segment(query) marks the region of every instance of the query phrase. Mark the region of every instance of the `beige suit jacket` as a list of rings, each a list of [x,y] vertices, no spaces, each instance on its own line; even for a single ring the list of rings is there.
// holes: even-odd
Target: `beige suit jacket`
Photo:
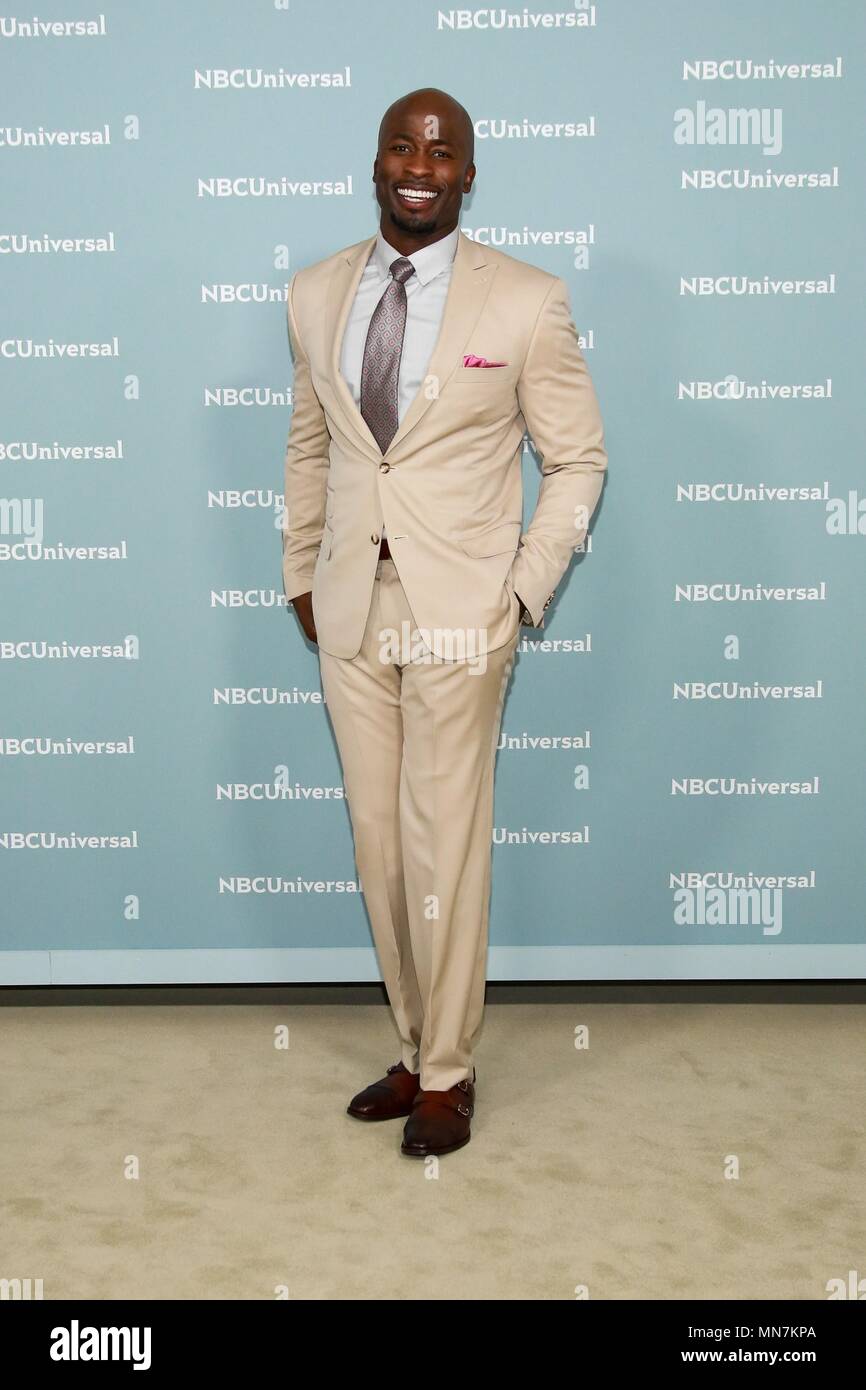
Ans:
[[[293,274],[288,293],[288,324],[295,365],[292,416],[285,458],[285,510],[283,528],[283,580],[287,600],[311,589],[319,646],[334,656],[351,659],[360,648],[369,611],[383,523],[397,570],[424,641],[438,658],[454,659],[449,633],[484,632],[487,650],[494,650],[514,636],[518,593],[537,627],[586,530],[601,493],[607,458],[598,401],[571,316],[567,288],[561,279],[460,234],[439,335],[422,385],[384,456],[355,403],[339,367],[342,336],[374,236]],[[523,533],[522,442],[527,428],[542,459],[542,479],[535,513]],[[507,365],[483,368],[463,366],[467,353]]]

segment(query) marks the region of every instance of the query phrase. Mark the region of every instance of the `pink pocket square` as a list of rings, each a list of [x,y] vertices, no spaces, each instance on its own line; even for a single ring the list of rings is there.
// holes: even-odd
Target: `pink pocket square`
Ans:
[[[504,367],[508,365],[508,362],[489,361],[482,357],[471,354],[463,356],[463,367],[470,367],[486,368],[495,367]]]

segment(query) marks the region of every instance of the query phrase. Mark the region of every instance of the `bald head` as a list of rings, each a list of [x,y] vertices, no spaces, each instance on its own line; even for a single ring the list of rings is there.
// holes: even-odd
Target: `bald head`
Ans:
[[[433,127],[442,122],[451,133],[460,135],[467,162],[472,162],[474,155],[474,127],[468,112],[455,98],[440,89],[430,87],[415,90],[398,99],[387,108],[380,123],[377,148],[382,149],[383,138],[387,136],[390,121],[398,120],[403,113],[420,112],[426,121]]]

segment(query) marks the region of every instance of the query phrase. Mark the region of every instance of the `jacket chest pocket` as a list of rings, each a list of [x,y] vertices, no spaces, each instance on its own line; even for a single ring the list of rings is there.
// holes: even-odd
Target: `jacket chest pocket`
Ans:
[[[449,384],[467,385],[480,389],[487,389],[508,386],[514,387],[517,377],[517,372],[511,367],[471,367],[459,366],[449,379]]]
[[[457,414],[465,420],[489,423],[512,414],[518,410],[516,388],[518,376],[512,369],[482,368],[468,368],[460,367],[452,374],[443,393],[443,398]]]

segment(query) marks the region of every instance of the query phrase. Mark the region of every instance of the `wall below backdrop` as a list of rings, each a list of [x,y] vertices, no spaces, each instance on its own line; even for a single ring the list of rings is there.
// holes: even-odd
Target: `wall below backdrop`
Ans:
[[[149,0],[144,4],[47,1],[0,17],[0,494],[1,984],[374,980],[378,977],[316,657],[284,602],[280,569],[283,465],[292,394],[284,295],[292,272],[376,231],[371,165],[382,110],[406,90],[436,84],[461,99],[475,119],[477,182],[462,215],[466,233],[563,277],[604,414],[610,465],[604,502],[541,631],[525,629],[504,714],[497,772],[490,979],[846,978],[866,976],[864,857],[866,488],[864,473],[863,58],[866,12],[859,0],[731,0],[723,6],[686,0],[537,0],[481,10],[379,0]],[[541,476],[528,439],[523,461],[528,525]]]

